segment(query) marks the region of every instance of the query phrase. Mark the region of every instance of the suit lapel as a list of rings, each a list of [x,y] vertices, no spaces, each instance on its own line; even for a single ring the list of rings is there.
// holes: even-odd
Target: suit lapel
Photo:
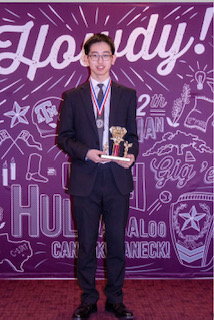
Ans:
[[[91,97],[90,86],[89,82],[88,80],[81,88],[81,96],[83,100],[84,104],[84,106],[86,113],[88,116],[90,123],[91,123],[94,130],[97,135],[98,135],[96,124],[96,122],[94,114],[93,105]]]
[[[115,125],[117,121],[117,119],[115,119],[116,111],[117,110],[119,106],[120,94],[120,87],[117,83],[113,82],[112,83],[111,94],[110,109],[109,124],[109,128]]]

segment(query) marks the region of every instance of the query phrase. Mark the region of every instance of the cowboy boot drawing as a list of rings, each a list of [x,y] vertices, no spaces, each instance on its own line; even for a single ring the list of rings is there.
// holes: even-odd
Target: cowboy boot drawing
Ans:
[[[34,153],[30,155],[28,162],[28,164],[26,176],[26,180],[33,180],[37,182],[46,183],[48,182],[48,179],[45,177],[41,175],[41,164],[42,158],[39,154],[35,153]]]

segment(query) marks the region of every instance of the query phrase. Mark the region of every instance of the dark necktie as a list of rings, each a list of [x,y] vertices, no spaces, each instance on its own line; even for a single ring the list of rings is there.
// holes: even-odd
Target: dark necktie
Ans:
[[[97,114],[97,126],[99,138],[100,150],[103,150],[103,139],[104,123],[104,109],[101,115]],[[103,84],[98,84],[98,86],[100,89],[98,93],[97,100],[100,108],[103,98],[103,89],[102,91]]]

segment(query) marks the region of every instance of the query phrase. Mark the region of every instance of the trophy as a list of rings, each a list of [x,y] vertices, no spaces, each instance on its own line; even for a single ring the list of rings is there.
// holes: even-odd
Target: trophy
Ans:
[[[125,141],[124,144],[124,153],[123,157],[120,157],[119,154],[121,141],[122,143],[124,140],[123,138],[127,132],[126,128],[117,126],[114,126],[110,128],[110,131],[112,135],[111,141],[112,139],[114,142],[111,155],[101,155],[101,158],[115,160],[130,161],[130,158],[127,158],[128,149],[132,146],[132,143],[129,144],[128,141]],[[107,144],[104,147],[104,151],[107,152],[109,147]]]

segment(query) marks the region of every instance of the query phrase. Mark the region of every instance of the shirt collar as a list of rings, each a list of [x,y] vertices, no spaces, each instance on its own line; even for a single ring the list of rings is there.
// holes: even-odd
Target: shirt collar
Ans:
[[[104,84],[105,89],[106,88],[109,82],[110,78],[109,76],[105,81],[100,82],[96,80],[91,77],[90,78],[91,82],[93,86],[93,88],[96,88],[97,84],[101,84],[100,83]]]

